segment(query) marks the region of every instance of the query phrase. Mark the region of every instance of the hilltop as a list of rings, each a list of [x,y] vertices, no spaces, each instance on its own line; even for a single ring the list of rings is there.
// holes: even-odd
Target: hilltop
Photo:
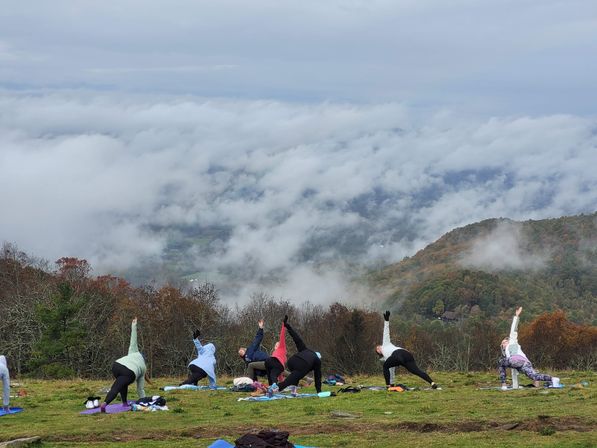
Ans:
[[[411,257],[369,274],[368,279],[371,286],[382,290],[386,306],[408,316],[419,315],[425,318],[443,317],[449,319],[456,319],[472,315],[489,316],[511,311],[514,306],[522,305],[531,315],[560,308],[566,311],[572,320],[583,323],[597,323],[597,213],[592,214],[519,222],[508,219],[489,219],[452,230]]]

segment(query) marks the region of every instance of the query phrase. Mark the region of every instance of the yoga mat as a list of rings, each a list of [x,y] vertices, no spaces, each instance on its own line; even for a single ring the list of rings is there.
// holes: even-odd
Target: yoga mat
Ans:
[[[566,386],[565,385],[560,383],[560,384],[561,385],[557,386],[529,387],[527,387],[519,386],[518,389],[515,389],[510,386],[506,387],[508,388],[504,390],[500,386],[482,387],[478,388],[478,390],[497,390],[507,392],[505,391],[520,390],[526,390],[547,389],[562,389]]]
[[[180,386],[166,386],[160,389],[165,391],[180,390],[192,390],[196,391],[201,390],[227,390],[227,388],[222,386],[218,386],[214,389],[204,385],[200,386],[188,385],[184,385]]]
[[[8,412],[6,411],[2,408],[0,408],[0,417],[3,416],[11,414],[15,414],[23,411],[25,409],[18,407],[11,407]]]
[[[219,439],[207,447],[210,448],[234,448],[234,445],[222,439]]]
[[[135,402],[129,401],[127,406],[123,406],[122,403],[111,404],[106,407],[106,414],[112,414],[131,411],[131,405]],[[84,411],[80,412],[80,414],[85,415],[100,413],[100,408],[88,409]]]
[[[298,394],[295,396],[288,394],[276,394],[271,397],[266,396],[250,397],[238,398],[237,402],[238,401],[254,401],[258,402],[269,401],[284,399],[310,398],[314,397],[325,398],[331,396],[331,392],[320,392],[322,393],[304,394]]]
[[[222,439],[219,439],[207,447],[210,448],[234,448],[235,445],[232,444]],[[314,447],[310,447],[299,445],[294,444],[295,448],[316,448]]]

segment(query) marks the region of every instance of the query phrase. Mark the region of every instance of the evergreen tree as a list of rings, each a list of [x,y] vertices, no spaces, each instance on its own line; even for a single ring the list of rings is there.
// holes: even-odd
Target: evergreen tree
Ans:
[[[37,316],[42,325],[42,332],[41,337],[34,348],[30,365],[33,370],[48,378],[59,378],[70,377],[79,373],[80,361],[85,346],[86,334],[84,326],[77,318],[78,313],[84,304],[82,300],[74,296],[72,287],[67,283],[63,283],[58,286],[58,293],[52,297],[52,302],[47,306],[40,305],[37,310]]]

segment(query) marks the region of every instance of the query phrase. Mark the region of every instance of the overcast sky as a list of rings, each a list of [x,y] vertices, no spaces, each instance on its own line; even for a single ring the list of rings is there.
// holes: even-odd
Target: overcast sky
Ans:
[[[289,278],[274,292],[288,296],[291,289],[306,298],[345,294],[338,272],[316,272],[304,263],[305,248],[343,235],[359,240],[358,263],[398,261],[455,227],[489,217],[536,219],[597,210],[597,146],[595,105],[597,101],[597,3],[593,1],[294,1],[122,1],[110,3],[79,1],[0,1],[0,239],[51,260],[68,255],[89,259],[98,273],[130,267],[145,257],[160,257],[167,243],[165,236],[147,231],[153,226],[227,226],[231,235],[209,254],[195,253],[196,270],[249,266],[257,276],[276,270]],[[334,261],[338,252],[324,244],[318,258]]]

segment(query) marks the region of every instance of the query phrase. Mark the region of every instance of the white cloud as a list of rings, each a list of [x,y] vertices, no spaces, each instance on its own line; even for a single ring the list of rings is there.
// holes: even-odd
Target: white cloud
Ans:
[[[591,0],[560,0],[537,2],[411,1],[326,1],[276,2],[269,0],[188,1],[122,0],[115,4],[58,0],[50,2],[4,2],[0,21],[0,86],[23,88],[95,88],[105,90],[208,95],[218,97],[271,98],[282,100],[345,100],[361,102],[403,101],[423,107],[445,106],[454,109],[495,114],[592,113],[596,98],[594,78],[597,62],[589,56],[597,52],[596,4]]]
[[[597,140],[593,119],[567,115],[481,119],[465,118],[446,110],[426,116],[397,103],[364,105],[326,102],[317,104],[201,98],[189,96],[152,96],[76,91],[59,93],[3,93],[0,102],[0,237],[38,256],[54,260],[65,255],[89,259],[96,273],[132,266],[145,259],[165,256],[169,235],[161,227],[177,230],[196,229],[179,250],[188,252],[187,272],[197,271],[210,278],[224,279],[232,272],[245,284],[258,285],[262,279],[288,279],[288,297],[302,279],[312,276],[313,293],[301,292],[313,300],[320,294],[345,294],[339,286],[344,275],[321,266],[398,261],[455,227],[491,217],[536,219],[597,210]],[[319,268],[303,268],[310,260]],[[282,294],[284,286],[278,282],[276,292]],[[329,280],[329,289],[320,285]]]
[[[472,246],[468,252],[464,254],[461,263],[464,267],[471,267],[488,271],[517,270],[529,271],[538,270],[546,266],[550,256],[549,250],[545,249],[544,253],[531,253],[525,249],[525,240],[520,223],[504,221],[499,223],[490,233],[473,242]]]

